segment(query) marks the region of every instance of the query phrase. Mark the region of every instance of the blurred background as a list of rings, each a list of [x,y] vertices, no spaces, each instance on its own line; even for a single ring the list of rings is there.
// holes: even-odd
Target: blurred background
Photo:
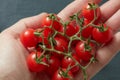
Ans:
[[[0,0],[0,32],[6,28],[12,25],[20,19],[23,18],[31,16],[36,15],[42,12],[54,13],[58,14],[57,13],[60,11],[67,5],[74,0]],[[105,67],[97,74],[96,75],[92,80],[120,80],[120,75],[119,77],[120,71],[120,67],[119,63],[120,54],[116,55],[114,59]],[[108,0],[103,0],[101,4],[101,5],[107,1]]]

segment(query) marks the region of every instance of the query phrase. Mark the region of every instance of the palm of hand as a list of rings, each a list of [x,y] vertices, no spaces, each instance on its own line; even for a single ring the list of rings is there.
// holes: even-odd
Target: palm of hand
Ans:
[[[0,72],[2,72],[2,75],[0,75],[0,79],[5,80],[42,80],[40,79],[48,80],[47,76],[45,75],[43,74],[45,73],[41,73],[37,75],[34,73],[30,72],[27,66],[26,61],[26,57],[28,53],[28,52],[21,43],[19,39],[19,38],[14,37],[10,34],[6,35],[6,33],[5,31],[5,35],[2,36],[1,34],[0,39],[0,44],[4,43],[3,44],[3,45],[0,46],[1,52],[2,52],[0,58],[0,68],[1,66]],[[7,49],[9,50],[6,50]],[[3,62],[4,61],[6,62]]]
[[[26,64],[25,58],[28,53],[20,43],[17,39],[14,38],[10,35],[5,35],[0,37],[2,39],[0,39],[1,41],[0,42],[1,44],[4,43],[1,47],[0,45],[1,51],[2,52],[0,57],[1,59],[0,65],[2,68],[1,67],[0,72],[4,73],[0,76],[0,78],[3,80],[7,80],[5,79],[14,80],[33,80],[33,76],[31,72],[29,72],[29,71]],[[6,75],[7,73],[7,77]]]

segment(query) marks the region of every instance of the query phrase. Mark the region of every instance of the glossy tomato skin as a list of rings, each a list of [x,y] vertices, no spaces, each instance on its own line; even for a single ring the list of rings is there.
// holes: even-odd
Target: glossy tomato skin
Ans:
[[[82,41],[80,42],[76,45],[75,50],[77,54],[80,59],[87,62],[88,61],[89,62],[92,57],[95,53],[95,43],[94,45],[91,41],[88,46],[92,47],[91,48],[91,50],[85,50],[85,42]]]
[[[54,47],[55,47],[55,49],[60,51],[65,52],[68,50],[68,42],[62,38],[56,37],[54,39],[56,43]]]
[[[29,54],[27,58],[27,63],[28,67],[31,72],[40,72],[45,70],[46,69],[46,65],[40,64],[36,62],[36,53],[34,52],[33,52]],[[37,52],[37,55],[39,58],[41,56],[41,52]],[[43,57],[42,62],[47,63],[46,58],[44,58]]]
[[[51,52],[51,54],[61,60],[62,60],[63,57],[64,59],[64,55],[62,54],[60,54],[56,52]]]
[[[62,68],[66,68],[66,69],[70,66],[71,67],[75,65],[76,63],[72,58],[68,57],[64,57],[62,60]],[[72,73],[77,73],[79,71],[80,67],[78,65],[74,67],[70,70]],[[73,56],[73,58],[77,61],[76,57]]]
[[[56,30],[60,30],[58,29],[62,26],[60,22],[59,23],[60,19],[55,13],[54,16],[56,19],[54,20],[50,19],[50,17],[49,16],[51,15],[46,16],[43,20],[42,23],[43,28],[44,26],[48,27],[52,25],[52,27]]]
[[[76,45],[80,40],[74,40],[73,42],[72,40],[71,47],[73,49],[73,51]]]
[[[44,41],[44,44],[49,44],[49,37],[51,37],[53,33],[53,30],[50,28],[46,27],[42,33],[41,32],[41,36],[39,36],[39,43],[43,43]]]
[[[71,21],[66,25],[66,30],[65,29],[65,27],[61,26],[59,30],[59,32],[62,32],[63,34],[64,30],[65,30],[65,34],[70,37],[71,36],[75,35],[79,30],[79,26],[77,24],[75,20]]]
[[[51,28],[46,27],[43,32],[43,36],[46,38],[50,37],[51,35],[52,37],[53,31]]]
[[[69,42],[69,39],[67,37],[60,34],[57,34],[56,37],[58,37],[68,42]]]
[[[82,30],[82,37],[87,38],[91,37],[92,36],[92,32],[93,28],[92,26],[88,26],[88,27]],[[89,20],[85,19],[84,20],[84,26],[88,25],[90,22]]]
[[[92,5],[97,7],[95,9],[93,8],[88,4],[83,8],[82,12],[82,16],[90,21],[91,21],[95,18],[94,15],[94,10],[96,14],[96,16],[97,20],[101,15],[101,13],[100,9],[96,3],[89,3],[92,4]]]
[[[49,56],[51,57],[47,60],[48,65],[49,65],[46,70],[47,74],[51,76],[55,73],[54,72],[58,70],[58,69],[61,65],[60,59],[55,56],[51,55],[53,56]]]
[[[66,32],[65,32],[67,36],[72,36],[76,34],[79,30],[79,26],[77,25],[75,21],[71,21],[66,27]]]
[[[38,37],[34,35],[35,30],[33,29],[29,29],[25,30],[25,31],[21,33],[20,38],[20,39],[22,43],[25,47],[35,47],[37,45],[38,41]]]
[[[113,32],[111,28],[109,26],[108,29],[104,31],[100,31],[98,28],[94,28],[92,32],[93,39],[99,43],[101,43],[101,44],[109,42],[112,38],[113,36]],[[106,28],[107,27],[104,23],[104,28]]]
[[[55,49],[62,52],[67,52],[68,48],[68,44],[66,40],[63,38],[57,36],[57,37],[54,38],[54,39],[56,43],[54,46]],[[61,59],[65,56],[62,54],[60,54],[56,52],[52,52],[52,54],[60,59]]]
[[[52,80],[73,80],[73,75],[70,70],[68,73],[68,76],[72,78],[72,79],[65,77],[61,75],[59,75],[63,72],[59,70],[57,70],[54,74],[52,78]],[[64,72],[66,69],[63,69]]]

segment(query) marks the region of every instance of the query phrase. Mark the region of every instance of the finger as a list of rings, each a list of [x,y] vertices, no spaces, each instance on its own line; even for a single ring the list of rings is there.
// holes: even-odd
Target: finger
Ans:
[[[108,19],[119,9],[120,9],[120,0],[111,0],[107,1],[105,4],[104,3],[101,7],[102,21],[104,22]]]
[[[91,1],[97,3],[99,3],[103,0],[91,0]],[[89,0],[89,1],[90,1],[90,0]]]
[[[60,13],[58,13],[58,16],[61,17],[63,21],[65,21],[69,19],[69,16],[73,15],[74,13],[79,12],[86,3],[91,0],[76,0],[74,1],[62,10]],[[101,0],[94,0],[96,3],[99,3]],[[91,1],[92,1],[92,0]]]
[[[111,43],[108,45],[98,50],[96,58],[98,61],[97,63],[93,64],[90,65],[87,71],[89,78],[93,77],[96,73],[100,71],[104,66],[108,64],[111,60],[120,50],[120,32],[116,33]]]
[[[120,28],[120,8],[113,16],[106,21],[106,24],[112,28],[114,32],[117,32]]]
[[[35,16],[22,19],[15,24],[4,31],[1,33],[8,34],[9,34],[15,37],[18,37],[21,32],[22,32],[28,28],[36,28],[41,27],[41,23],[43,19],[43,18],[47,16],[47,13],[42,13],[40,14]]]

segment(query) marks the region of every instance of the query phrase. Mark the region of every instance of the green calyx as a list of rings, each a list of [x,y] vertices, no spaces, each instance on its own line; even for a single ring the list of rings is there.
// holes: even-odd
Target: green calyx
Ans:
[[[68,74],[69,70],[69,66],[66,70],[64,70],[60,68],[59,71],[59,75],[60,75],[65,78],[70,78],[68,79],[73,80],[71,76]]]
[[[36,36],[40,36],[42,34],[43,30],[39,31],[40,30],[34,32],[35,37]]]
[[[89,39],[91,38],[87,39],[88,40],[84,43],[85,51],[91,51],[92,49],[90,45],[91,40]]]
[[[91,49],[91,46],[85,43],[84,45],[85,47],[85,51],[91,51],[92,47]]]
[[[108,27],[105,27],[102,23],[98,28],[100,32],[104,32],[108,30]]]
[[[54,14],[52,13],[47,16],[52,20],[56,20],[56,18]]]
[[[97,9],[99,6],[97,4],[93,3],[88,3],[89,7],[89,9]]]
[[[45,55],[43,53],[39,58],[36,51],[36,56],[35,60],[37,64],[42,64],[46,66],[50,66],[48,64],[42,61],[43,59],[44,57],[45,59]]]

